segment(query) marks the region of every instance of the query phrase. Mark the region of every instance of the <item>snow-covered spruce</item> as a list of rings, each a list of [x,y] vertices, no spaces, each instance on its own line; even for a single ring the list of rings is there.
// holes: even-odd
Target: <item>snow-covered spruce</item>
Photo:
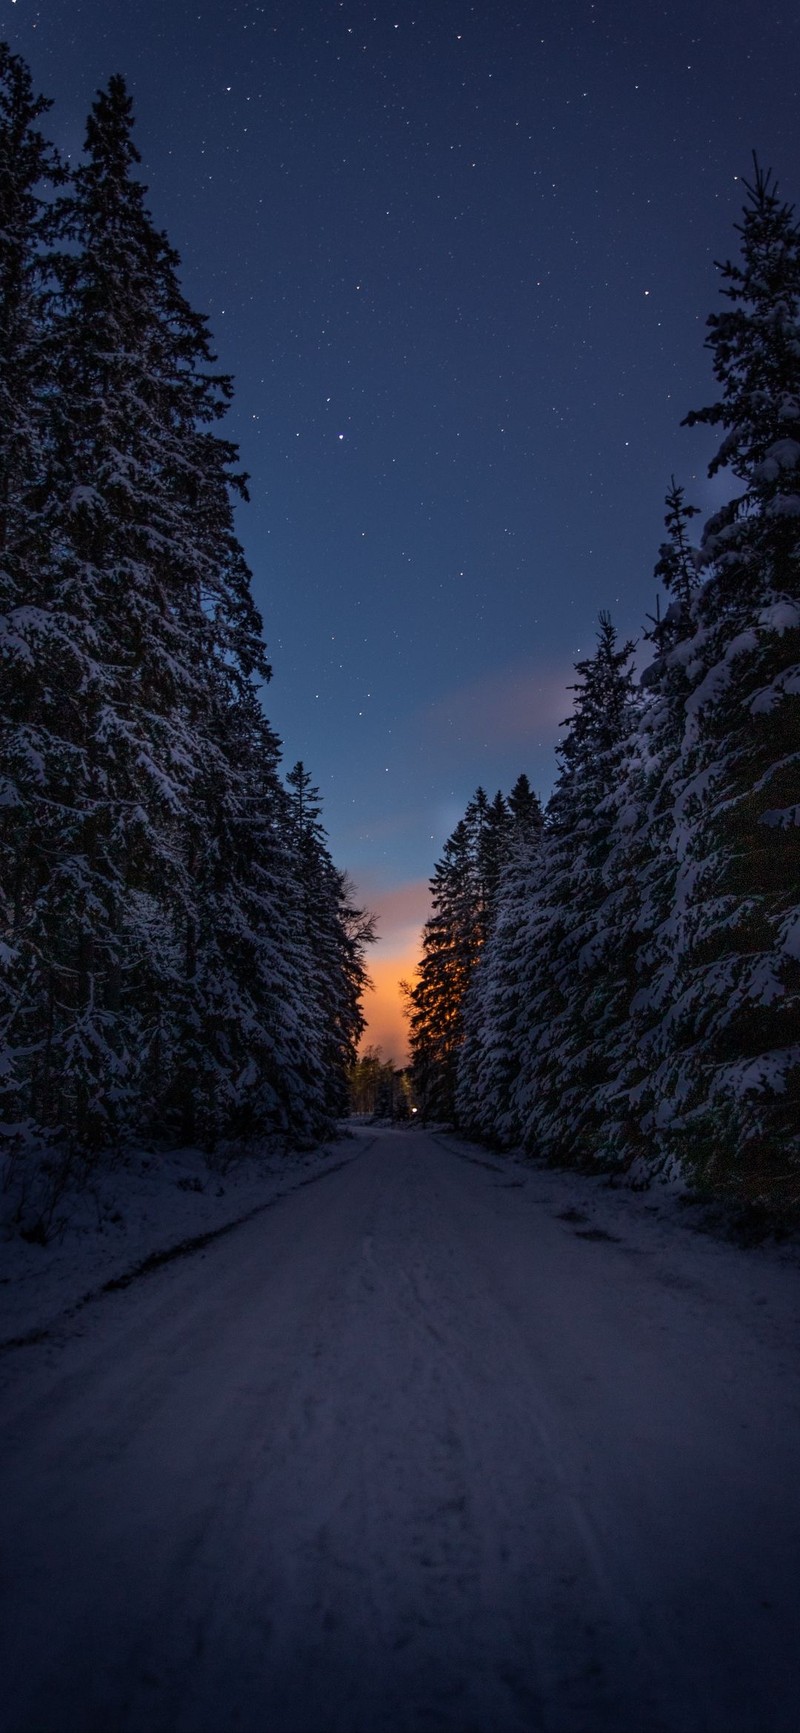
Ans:
[[[425,1118],[450,1119],[454,1116],[458,1058],[464,1039],[464,1012],[470,983],[493,923],[505,865],[523,836],[537,829],[541,822],[540,804],[524,775],[519,778],[506,801],[499,791],[491,803],[480,787],[447,842],[430,883],[434,911],[423,931],[423,954],[416,983],[408,992],[413,1086]],[[467,1119],[472,1110],[463,1106]]]
[[[706,580],[696,596],[688,668],[691,679],[676,796],[676,930],[678,953],[674,986],[662,1026],[659,1083],[661,1144],[725,1185],[797,1200],[800,1156],[800,678],[800,227],[769,176],[757,164],[742,218],[742,261],[721,268],[727,309],[710,317],[708,342],[722,396],[687,420],[722,426],[725,434],[710,471],[725,470],[741,487],[706,526],[701,546]]]
[[[618,691],[606,714],[593,710],[585,663],[556,793],[549,805],[540,850],[508,866],[464,1002],[454,1060],[459,1121],[469,1131],[568,1160],[599,1159],[648,1173],[679,1168],[697,1183],[784,1208],[800,1199],[800,319],[800,229],[771,178],[756,166],[741,225],[742,261],[721,268],[729,309],[711,316],[708,340],[722,397],[686,420],[721,425],[725,435],[710,472],[727,469],[741,489],[706,525],[699,551],[692,546],[688,524],[695,513],[674,480],[667,497],[667,537],[655,571],[670,601],[649,632],[656,653],[635,697],[620,661]]]
[[[317,836],[318,877],[297,920],[297,829],[279,773],[279,743],[262,712],[258,688],[270,675],[245,557],[233,529],[233,498],[246,494],[234,447],[215,431],[231,397],[231,381],[216,372],[205,319],[188,305],[178,281],[179,260],[145,208],[128,94],[120,77],[98,94],[88,121],[85,158],[68,180],[37,126],[46,105],[33,97],[24,64],[5,52],[0,65],[1,313],[7,441],[3,446],[2,797],[0,832],[3,895],[2,1070],[13,1205],[23,1224],[36,1214],[33,1148],[49,1149],[50,1187],[107,1147],[143,1131],[205,1141],[271,1129],[306,1141],[331,1129],[359,1032],[364,943],[370,934]]]
[[[601,617],[596,655],[578,664],[574,716],[561,749],[562,767],[539,846],[513,858],[500,887],[497,908],[466,1009],[467,1036],[459,1061],[459,1101],[463,1106],[484,1087],[489,1093],[476,1124],[494,1115],[502,1142],[518,1142],[552,1156],[591,1157],[603,1135],[602,1088],[607,1078],[606,1039],[608,1026],[616,1017],[626,978],[612,952],[603,869],[615,820],[620,767],[635,701],[630,666],[632,644],[617,646],[615,629],[606,615]]]

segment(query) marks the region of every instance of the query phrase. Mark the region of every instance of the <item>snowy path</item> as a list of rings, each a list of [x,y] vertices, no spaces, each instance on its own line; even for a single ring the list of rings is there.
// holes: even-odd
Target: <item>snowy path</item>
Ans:
[[[9,1733],[567,1733],[795,1733],[800,1715],[800,1367],[791,1327],[798,1271],[768,1255],[715,1244],[589,1183],[459,1154],[422,1132],[361,1132],[362,1155],[216,1243],[86,1310],[64,1339],[6,1356],[0,1459],[3,1578],[0,1599],[0,1727]],[[590,1229],[562,1213],[582,1201]]]

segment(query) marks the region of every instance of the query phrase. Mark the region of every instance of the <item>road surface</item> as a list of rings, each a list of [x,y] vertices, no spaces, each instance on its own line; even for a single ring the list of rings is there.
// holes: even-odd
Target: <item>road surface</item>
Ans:
[[[0,1725],[5,1733],[594,1733],[795,1733],[800,1721],[800,1445],[798,1360],[789,1325],[792,1270],[764,1254],[718,1244],[589,1182],[538,1173],[416,1130],[359,1132],[353,1160],[225,1237],[83,1310],[59,1339],[7,1354],[0,1451]]]

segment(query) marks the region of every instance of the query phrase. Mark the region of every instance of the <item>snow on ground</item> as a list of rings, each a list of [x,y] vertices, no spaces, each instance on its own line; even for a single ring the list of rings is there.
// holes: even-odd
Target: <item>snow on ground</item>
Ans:
[[[171,1152],[133,1151],[112,1168],[99,1168],[88,1187],[65,1198],[60,1210],[60,1227],[46,1245],[27,1243],[16,1235],[0,1239],[0,1351],[7,1340],[42,1332],[63,1313],[75,1307],[109,1283],[118,1283],[148,1260],[162,1257],[189,1239],[216,1232],[277,1200],[295,1187],[353,1155],[352,1141],[344,1137],[310,1152],[292,1153],[254,1146],[237,1155],[210,1160],[196,1147]]]
[[[45,1339],[2,1356],[3,1422],[0,1428],[0,1721],[4,1733],[389,1733],[796,1733],[800,1689],[800,1367],[796,1249],[733,1245],[686,1225],[703,1219],[668,1194],[622,1192],[597,1179],[544,1170],[423,1130],[364,1129],[312,1179],[232,1232],[85,1306]]]

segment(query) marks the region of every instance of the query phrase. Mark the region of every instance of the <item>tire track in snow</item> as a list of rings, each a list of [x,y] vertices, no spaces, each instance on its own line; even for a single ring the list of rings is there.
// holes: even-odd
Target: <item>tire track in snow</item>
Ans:
[[[795,1472],[797,1365],[717,1303],[715,1288],[743,1255],[683,1236],[669,1251],[682,1285],[666,1288],[658,1263],[610,1240],[587,1246],[557,1217],[567,1182],[541,1175],[515,1190],[418,1130],[376,1134],[367,1155],[191,1256],[176,1259],[85,1314],[86,1333],[46,1355],[8,1361],[26,1372],[25,1396],[0,1438],[0,1531],[17,1569],[0,1589],[0,1637],[8,1733],[400,1733],[794,1733],[798,1685],[795,1576],[800,1511]],[[607,1220],[627,1219],[624,1202],[608,1199]]]

